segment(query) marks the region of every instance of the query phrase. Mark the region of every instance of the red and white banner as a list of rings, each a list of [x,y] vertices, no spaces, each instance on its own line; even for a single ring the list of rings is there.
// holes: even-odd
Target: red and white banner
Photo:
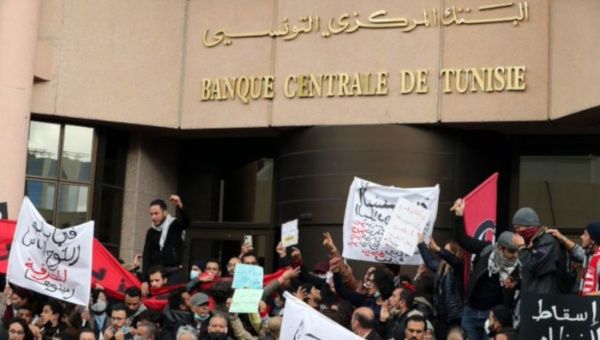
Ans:
[[[36,292],[79,305],[87,306],[89,301],[91,281],[92,257],[92,246],[94,230],[94,222],[90,221],[80,225],[63,229],[59,229],[47,223],[27,197],[25,197],[20,212],[8,260],[7,278],[9,282]]]
[[[465,207],[464,214],[464,220],[465,230],[467,235],[479,240],[494,242],[496,230],[497,189],[497,183],[499,174],[496,172],[479,185],[464,198]],[[465,287],[467,287],[468,277],[470,272],[471,254],[465,254]]]

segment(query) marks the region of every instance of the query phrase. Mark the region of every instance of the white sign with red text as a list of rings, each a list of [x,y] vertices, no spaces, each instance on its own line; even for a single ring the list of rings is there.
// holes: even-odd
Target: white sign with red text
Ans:
[[[20,212],[9,256],[7,277],[8,281],[17,285],[48,296],[80,305],[87,306],[89,301],[91,281],[94,222],[90,221],[76,226],[62,229],[56,228],[46,222],[29,199],[25,197]]]

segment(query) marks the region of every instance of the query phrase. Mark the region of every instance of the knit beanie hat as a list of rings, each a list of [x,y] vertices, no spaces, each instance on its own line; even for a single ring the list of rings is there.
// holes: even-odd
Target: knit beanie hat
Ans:
[[[586,226],[586,230],[590,236],[592,240],[598,244],[600,244],[600,222],[592,222]]]
[[[504,305],[498,305],[491,309],[495,319],[499,322],[500,322],[503,327],[508,327],[512,326],[512,313],[510,309]]]
[[[539,218],[536,212],[531,208],[527,207],[523,207],[516,212],[513,217],[513,225],[528,226],[539,226],[540,222]]]

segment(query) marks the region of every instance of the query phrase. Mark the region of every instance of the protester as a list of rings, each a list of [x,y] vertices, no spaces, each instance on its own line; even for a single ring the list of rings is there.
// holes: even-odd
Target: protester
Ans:
[[[78,339],[81,340],[94,340],[98,339],[93,330],[89,329],[83,329],[80,333]]]
[[[444,339],[449,328],[460,325],[463,312],[463,285],[464,265],[463,252],[459,245],[455,242],[448,242],[443,249],[438,246],[433,237],[430,238],[429,248],[424,241],[424,235],[422,232],[419,236],[419,241],[418,248],[423,259],[429,270],[435,272],[433,303],[435,307],[434,313],[437,320],[436,331],[436,337],[439,339]],[[429,250],[434,251],[443,261],[438,261],[434,259]]]
[[[212,316],[209,322],[207,339],[212,340],[232,340],[228,335],[228,328],[227,323],[228,325],[227,319],[222,315],[218,314],[213,316]]]
[[[396,288],[389,299],[382,306],[380,314],[380,323],[378,327],[379,332],[385,340],[393,337],[398,338],[403,336],[405,331],[406,321],[413,310],[414,296],[408,289],[402,288]]]
[[[201,292],[198,292],[192,296],[190,301],[191,307],[192,312],[194,313],[192,325],[195,329],[200,339],[204,338],[208,332],[208,326],[211,315],[208,304],[209,304],[209,296]]]
[[[503,303],[512,306],[514,295],[514,289],[517,284],[516,278],[518,273],[517,248],[513,242],[515,234],[505,230],[498,238],[496,245],[466,236],[462,221],[465,207],[465,200],[457,199],[452,208],[459,220],[455,228],[456,240],[462,248],[476,256],[469,279],[461,325],[465,330],[470,340],[481,340],[485,337],[484,325],[490,310],[495,306]]]
[[[427,329],[427,323],[426,319],[422,316],[418,315],[415,315],[408,318],[406,323],[405,336],[405,340],[423,340]],[[395,340],[399,340],[402,338],[395,338]]]
[[[485,326],[487,335],[492,339],[499,340],[518,340],[518,335],[512,327],[512,313],[510,309],[503,305],[497,305],[489,312],[489,316],[486,322]]]
[[[144,321],[137,324],[137,334],[134,338],[134,340],[156,340],[158,335],[158,330],[155,324],[151,322],[145,321]]]
[[[135,325],[137,322],[137,317],[148,308],[143,304],[141,290],[137,287],[129,287],[125,292],[125,297],[124,301],[127,308],[127,323]]]
[[[189,326],[181,326],[177,331],[176,336],[176,340],[197,340],[199,339],[193,328]]]
[[[29,328],[26,322],[22,319],[14,318],[7,323],[8,327],[8,336],[9,334],[8,340],[34,340],[34,337]]]
[[[375,330],[375,316],[372,309],[365,307],[359,307],[353,312],[351,327],[353,332],[363,338],[371,340],[381,340],[381,338]]]
[[[111,324],[106,329],[103,334],[104,340],[128,340],[133,339],[133,335],[130,329],[127,325],[127,310],[125,305],[121,303],[117,303],[111,307]]]
[[[570,253],[572,257],[577,261],[584,264],[584,270],[578,291],[580,295],[591,296],[600,296],[600,222],[592,222],[587,225],[581,236],[581,246],[570,240],[555,229],[548,229],[547,233],[552,235],[560,241]]]
[[[522,274],[522,278],[521,289],[522,293],[560,294],[560,276],[556,274],[561,270],[560,266],[561,254],[563,250],[556,239],[546,232],[547,228],[541,226],[539,218],[536,212],[527,206],[518,210],[513,217],[513,227],[516,234],[513,238],[513,242],[519,251],[519,258]]]
[[[179,283],[179,274],[182,264],[184,230],[189,226],[189,217],[183,208],[183,203],[178,195],[171,195],[168,200],[175,205],[181,217],[181,220],[173,217],[168,213],[166,203],[160,199],[156,199],[151,202],[149,206],[151,220],[151,224],[146,234],[143,251],[143,262],[142,271],[144,278],[151,274],[147,271],[153,267],[159,265],[163,266],[166,271],[162,273],[170,279],[171,284]],[[148,294],[149,285],[145,281],[141,289],[144,296]]]

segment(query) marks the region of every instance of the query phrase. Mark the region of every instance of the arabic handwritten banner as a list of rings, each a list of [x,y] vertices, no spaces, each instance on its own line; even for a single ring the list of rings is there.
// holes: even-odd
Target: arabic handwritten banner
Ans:
[[[363,339],[353,333],[295,297],[288,292],[284,292],[284,296],[286,300],[282,323],[280,338],[284,340],[288,339],[309,340],[319,339],[320,340],[338,340],[342,339],[355,340]]]
[[[92,266],[92,253],[94,226],[93,221],[65,229],[59,229],[47,223],[26,196],[21,208],[13,241],[9,256],[7,278],[9,282],[45,295],[80,305],[87,306],[89,302]]]
[[[419,27],[435,28],[456,25],[479,25],[484,24],[507,23],[516,27],[520,22],[529,21],[529,6],[528,1],[516,3],[512,2],[498,4],[478,6],[476,13],[473,8],[452,6],[441,9],[435,8],[425,9],[414,18],[399,16],[400,17],[388,16],[387,10],[378,10],[371,13],[366,20],[362,20],[359,12],[343,13],[339,16],[321,20],[320,16],[301,16],[297,24],[290,25],[290,18],[283,18],[281,28],[264,30],[255,32],[233,32],[222,29],[211,35],[209,29],[206,30],[203,39],[204,46],[208,48],[220,45],[230,46],[234,39],[242,39],[262,37],[280,38],[285,41],[295,40],[300,34],[317,34],[324,38],[329,38],[339,34],[351,34],[363,29],[397,29],[401,32],[408,33]]]
[[[423,262],[418,252],[408,255],[387,245],[383,241],[383,236],[392,217],[397,201],[402,198],[429,211],[430,215],[423,231],[427,240],[431,235],[437,213],[439,197],[439,186],[418,188],[400,188],[389,186],[384,186],[355,177],[351,185],[346,207],[343,229],[343,256],[346,258],[372,262],[419,265]]]
[[[237,264],[235,267],[234,277],[232,287],[236,289],[239,288],[246,288],[261,289],[263,286],[263,281],[264,271],[262,267],[254,265]]]
[[[583,297],[576,295],[558,295],[524,294],[521,303],[521,318],[519,330],[519,339],[528,339],[557,340],[564,339],[583,339],[600,340],[600,297]]]
[[[229,313],[258,313],[259,303],[262,297],[263,293],[263,289],[249,289],[244,288],[240,289],[236,289],[233,296],[231,305],[229,309]]]
[[[283,247],[287,247],[298,244],[299,234],[298,225],[298,221],[297,219],[287,222],[282,225],[281,240]]]
[[[430,212],[426,209],[403,198],[399,198],[397,202],[390,220],[384,233],[383,239],[384,243],[395,249],[399,250],[406,254],[411,255],[415,252],[418,242],[418,235],[422,232],[430,218]]]

